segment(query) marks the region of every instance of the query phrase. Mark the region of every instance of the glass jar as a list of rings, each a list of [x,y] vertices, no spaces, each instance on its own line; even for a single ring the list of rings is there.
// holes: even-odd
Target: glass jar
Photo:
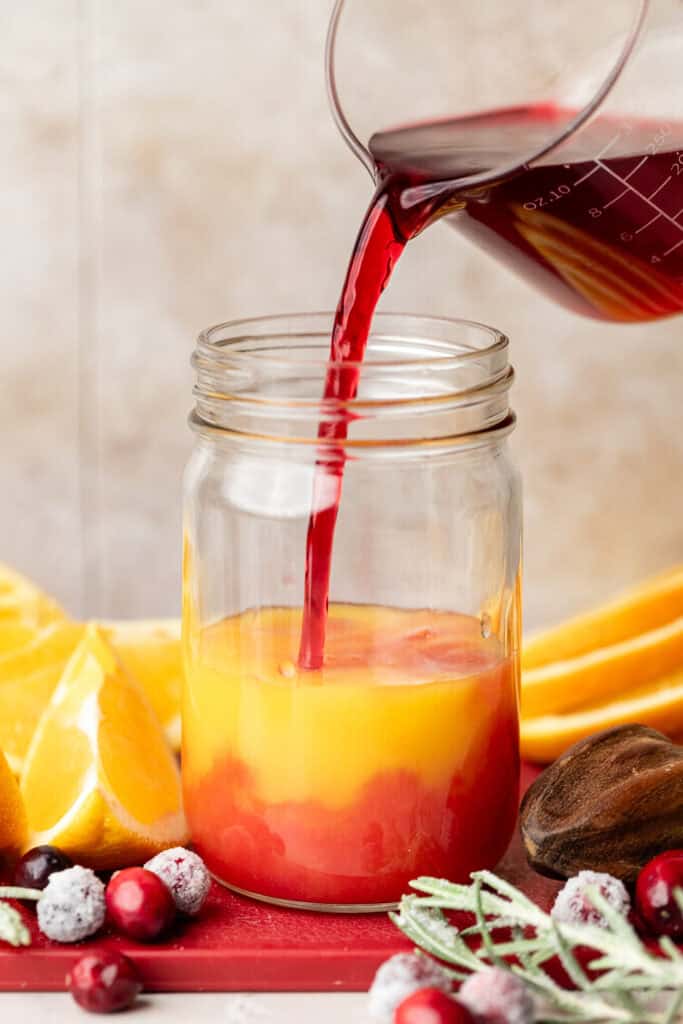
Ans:
[[[377,314],[355,401],[322,401],[332,315],[312,314],[225,323],[201,333],[194,356],[196,406],[190,418],[197,442],[185,476],[183,769],[185,804],[194,843],[217,879],[238,891],[284,905],[331,910],[379,910],[395,904],[414,877],[426,874],[464,881],[472,870],[495,865],[511,839],[517,812],[521,510],[519,478],[506,449],[515,418],[507,403],[512,377],[506,337],[477,323]],[[298,666],[308,522],[314,493],[319,509],[332,502],[340,477],[342,494],[334,536],[324,664],[317,670]],[[349,437],[341,442],[333,425],[343,421]]]

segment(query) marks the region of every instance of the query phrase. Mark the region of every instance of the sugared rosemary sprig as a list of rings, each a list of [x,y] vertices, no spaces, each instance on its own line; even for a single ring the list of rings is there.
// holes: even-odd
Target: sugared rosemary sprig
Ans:
[[[602,914],[607,926],[558,923],[514,886],[488,871],[473,873],[471,885],[460,885],[424,876],[411,884],[421,895],[408,895],[402,900],[399,913],[391,916],[397,926],[420,948],[449,965],[456,980],[493,965],[509,970],[523,979],[538,998],[539,1020],[546,1024],[561,1022],[576,1024],[675,1024],[683,1013],[683,954],[670,939],[660,938],[658,955],[648,950],[628,921],[607,902],[596,888],[586,891],[592,905]],[[561,987],[542,968],[552,957],[558,957],[575,986],[574,992]],[[477,923],[461,931],[449,922],[444,911],[470,912]],[[596,952],[588,967],[602,973],[591,979],[575,956],[576,947],[588,947]],[[467,941],[473,935],[482,941],[475,951]],[[683,910],[683,893],[675,894]]]
[[[22,887],[2,886],[0,890],[0,940],[5,942],[15,947],[31,945],[30,934],[19,912],[8,903],[3,902],[7,899],[20,899],[39,900],[42,894],[40,890]]]

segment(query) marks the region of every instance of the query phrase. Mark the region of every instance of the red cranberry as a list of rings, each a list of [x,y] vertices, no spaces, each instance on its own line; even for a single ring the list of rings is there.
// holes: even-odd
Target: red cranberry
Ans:
[[[84,955],[73,967],[66,977],[66,987],[78,1005],[89,1012],[98,1013],[108,1013],[124,1010],[131,1006],[143,988],[132,962],[125,956],[117,952],[103,950]]]
[[[683,937],[683,914],[676,901],[674,893],[675,888],[683,890],[683,850],[669,850],[655,857],[642,869],[638,877],[636,887],[636,900],[637,910],[645,923],[656,935],[665,935],[673,937]]]
[[[115,927],[131,938],[141,941],[149,941],[154,940],[170,927],[175,917],[175,904],[170,890],[156,875],[146,869],[134,867],[120,871],[113,876],[107,887],[106,894],[106,901],[109,918]]]
[[[474,1019],[466,1007],[437,988],[425,988],[417,991],[407,998],[397,1007],[394,1018],[395,1024],[474,1024]]]
[[[43,890],[47,885],[52,874],[73,867],[73,862],[66,854],[54,846],[43,845],[31,849],[25,853],[16,866],[14,874],[14,884],[19,887]]]

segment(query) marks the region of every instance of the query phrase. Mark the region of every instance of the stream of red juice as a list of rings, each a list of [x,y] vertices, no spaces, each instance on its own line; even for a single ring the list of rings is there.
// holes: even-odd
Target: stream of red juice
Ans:
[[[379,186],[363,222],[348,269],[333,327],[329,360],[322,403],[333,402],[347,403],[356,397],[362,363],[376,306],[408,241],[423,224],[426,214],[422,207],[416,209],[410,217],[400,217],[400,196],[403,186],[398,180],[388,178]],[[299,661],[300,667],[311,670],[319,669],[323,664],[334,533],[341,499],[345,457],[343,444],[348,432],[348,420],[342,404],[337,414],[321,421],[317,435],[324,445],[318,458],[314,477],[312,509],[307,534],[303,616]]]
[[[541,288],[557,302],[583,315],[614,322],[647,322],[683,311],[683,125],[648,121],[618,122],[606,118],[596,120],[553,159],[476,190],[448,183],[509,162],[512,153],[532,151],[571,118],[571,112],[546,106],[499,111],[454,121],[430,122],[379,134],[370,142],[379,184],[354,248],[334,323],[323,402],[342,402],[338,413],[322,420],[319,430],[320,446],[314,481],[312,510],[307,535],[305,584],[299,664],[304,669],[319,669],[323,665],[334,533],[341,497],[349,417],[343,406],[356,396],[364,354],[375,308],[407,243],[432,221],[448,216],[449,223]],[[441,183],[444,187],[418,195],[421,188]]]

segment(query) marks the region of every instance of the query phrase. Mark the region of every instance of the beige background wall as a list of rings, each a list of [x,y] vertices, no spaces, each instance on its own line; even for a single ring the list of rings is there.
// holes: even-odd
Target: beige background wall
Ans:
[[[327,114],[320,68],[328,0],[0,0],[3,37],[0,53],[0,297],[3,335],[0,350],[0,556],[33,575],[76,612],[125,616],[175,613],[179,602],[179,480],[191,440],[184,421],[190,406],[189,356],[199,327],[240,315],[333,306],[355,229],[370,188],[363,172],[343,147]],[[683,555],[683,319],[645,328],[610,328],[577,319],[552,306],[443,228],[434,228],[413,245],[387,297],[386,307],[485,319],[510,333],[519,379],[513,399],[521,420],[514,443],[526,480],[527,621],[532,625],[553,619]],[[554,55],[532,47],[526,58],[546,66]],[[506,38],[514,44],[514,25],[505,23]],[[412,0],[391,0],[395,13]],[[616,11],[623,0],[605,0]]]

